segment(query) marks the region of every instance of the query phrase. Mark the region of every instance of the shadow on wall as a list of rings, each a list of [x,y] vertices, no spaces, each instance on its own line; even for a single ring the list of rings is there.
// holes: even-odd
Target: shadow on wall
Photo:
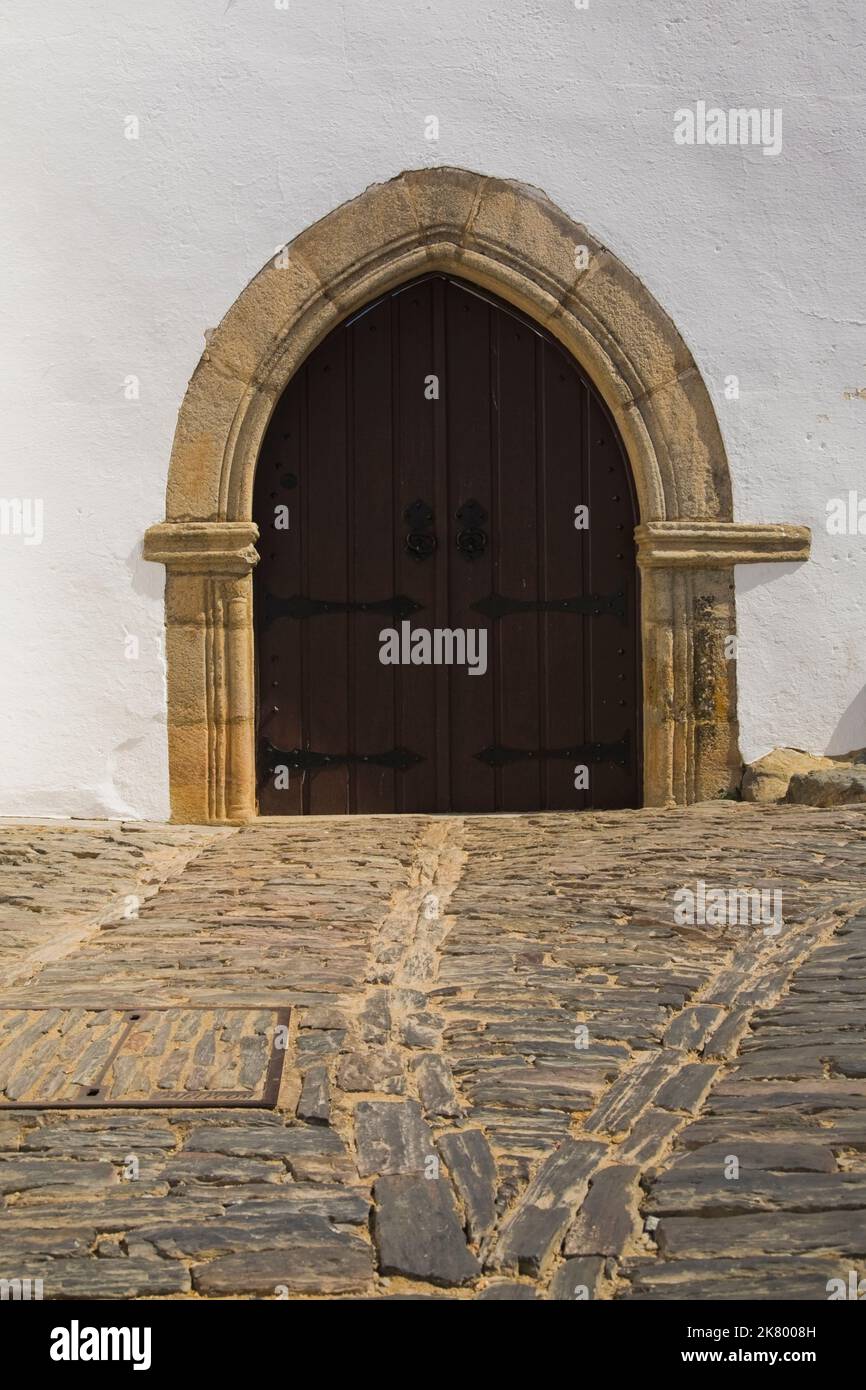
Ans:
[[[864,686],[850,704],[841,717],[823,752],[823,756],[840,756],[866,747],[866,686]],[[738,567],[736,582],[739,597],[781,579],[800,568],[799,564],[764,564]],[[817,753],[817,748],[810,751]]]
[[[143,559],[143,544],[140,540],[126,558],[125,562],[131,578],[131,587],[136,594],[158,604],[163,603],[165,584],[164,572],[150,562]]]
[[[828,756],[845,753],[866,748],[866,686],[864,686],[850,704],[842,716],[831,737],[826,752]]]
[[[759,588],[765,587],[770,583],[784,578],[802,568],[802,563],[798,562],[784,563],[777,562],[772,564],[757,564],[741,565],[736,568],[736,589],[738,597]]]

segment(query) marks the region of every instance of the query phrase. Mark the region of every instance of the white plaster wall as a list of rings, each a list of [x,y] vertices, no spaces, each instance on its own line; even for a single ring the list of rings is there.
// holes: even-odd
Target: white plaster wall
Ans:
[[[0,497],[43,497],[46,535],[38,546],[0,535],[0,814],[159,817],[168,813],[164,674],[160,654],[163,569],[140,561],[142,532],[162,516],[167,464],[178,405],[211,328],[274,249],[344,200],[405,168],[443,162],[535,184],[616,251],[669,311],[692,350],[716,404],[732,466],[738,519],[812,524],[815,556],[807,565],[739,570],[741,748],[749,760],[778,741],[829,752],[866,744],[866,537],[829,538],[823,526],[827,498],[866,485],[863,445],[866,399],[844,395],[865,386],[863,227],[865,222],[862,6],[855,0],[590,0],[586,11],[564,0],[290,0],[284,11],[268,0],[5,0],[0,15],[3,267],[0,288]],[[784,144],[777,159],[756,149],[680,147],[672,139],[674,109],[695,103],[782,107]],[[124,399],[124,378],[140,377],[140,401]],[[428,114],[440,118],[439,143],[423,138]],[[740,377],[740,400],[725,400],[724,377]],[[139,660],[124,658],[125,633],[139,637]],[[140,140],[123,138],[126,116],[139,116]]]

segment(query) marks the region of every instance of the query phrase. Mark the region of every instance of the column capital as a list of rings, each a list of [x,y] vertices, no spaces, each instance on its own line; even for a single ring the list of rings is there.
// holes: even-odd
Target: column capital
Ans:
[[[726,568],[745,563],[800,562],[810,558],[811,530],[802,525],[743,523],[722,520],[713,521],[678,520],[648,522],[635,528],[635,537],[638,547],[637,561],[641,568]]]
[[[251,521],[180,521],[159,523],[150,527],[144,536],[143,559],[163,564],[172,572],[207,574],[214,576],[244,575],[250,572],[259,559],[255,544],[259,534],[258,527]]]

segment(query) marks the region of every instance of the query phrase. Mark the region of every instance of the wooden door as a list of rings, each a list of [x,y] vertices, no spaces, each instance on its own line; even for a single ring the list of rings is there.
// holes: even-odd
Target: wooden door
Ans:
[[[274,411],[258,465],[253,512],[261,533],[254,583],[259,691],[259,799],[261,814],[541,810],[632,806],[640,804],[640,657],[633,484],[622,444],[597,391],[556,341],[509,306],[451,276],[434,274],[406,284],[334,329],[294,376]]]

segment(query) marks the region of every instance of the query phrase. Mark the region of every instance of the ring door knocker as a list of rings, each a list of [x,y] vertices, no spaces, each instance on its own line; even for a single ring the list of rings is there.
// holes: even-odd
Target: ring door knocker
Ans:
[[[432,508],[421,499],[417,499],[404,510],[404,521],[411,527],[405,538],[405,548],[412,557],[418,560],[423,560],[433,554],[437,547],[437,539],[432,530],[434,515]]]
[[[456,541],[457,549],[466,557],[471,560],[483,555],[488,543],[488,535],[482,528],[487,519],[487,514],[483,507],[473,498],[461,505],[455,516],[461,527],[457,534]]]

